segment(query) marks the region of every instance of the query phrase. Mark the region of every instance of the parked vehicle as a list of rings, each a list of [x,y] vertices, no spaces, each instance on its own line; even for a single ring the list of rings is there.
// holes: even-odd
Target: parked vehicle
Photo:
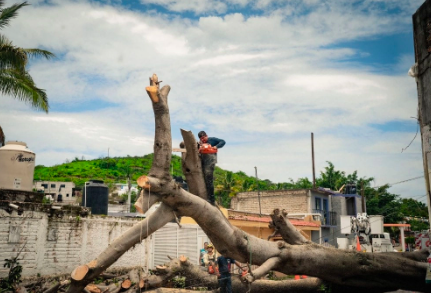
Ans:
[[[342,249],[359,250],[365,252],[371,252],[375,253],[384,252],[393,252],[394,248],[391,241],[389,233],[385,233],[383,227],[383,216],[377,215],[369,216],[365,213],[357,214],[357,217],[349,216],[341,216],[341,233],[345,235],[344,237],[337,238],[338,249]]]

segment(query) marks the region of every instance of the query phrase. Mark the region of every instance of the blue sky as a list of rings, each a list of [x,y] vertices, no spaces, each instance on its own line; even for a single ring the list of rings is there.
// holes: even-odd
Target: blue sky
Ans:
[[[419,137],[401,154],[416,134],[417,97],[415,81],[406,74],[414,60],[411,16],[424,1],[379,0],[345,1],[325,0],[282,1],[268,0],[143,0],[137,1],[35,0],[2,32],[18,46],[46,48],[59,56],[54,61],[32,60],[30,71],[38,85],[47,91],[51,107],[49,115],[35,111],[27,105],[8,97],[0,98],[0,122],[8,139],[25,141],[36,154],[37,164],[49,165],[60,164],[77,156],[91,159],[106,156],[109,147],[111,156],[142,155],[152,152],[154,121],[150,102],[144,90],[150,76],[155,73],[172,88],[169,98],[174,147],[181,141],[180,127],[196,133],[204,128],[210,135],[226,139],[227,143],[219,154],[219,167],[254,175],[254,166],[258,167],[259,177],[279,182],[305,177],[311,178],[310,132],[315,134],[316,170],[323,170],[327,161],[333,162],[336,168],[350,173],[357,169],[359,176],[374,177],[376,186],[420,176],[423,172]],[[395,185],[390,190],[405,197],[425,195],[425,184],[421,179]]]

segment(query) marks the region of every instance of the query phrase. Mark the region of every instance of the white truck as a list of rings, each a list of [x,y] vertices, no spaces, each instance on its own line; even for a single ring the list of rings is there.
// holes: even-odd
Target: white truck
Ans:
[[[359,248],[364,252],[371,252],[375,253],[384,252],[393,252],[394,250],[389,234],[384,232],[383,225],[383,216],[377,215],[369,216],[365,213],[357,214],[357,217],[349,216],[341,216],[340,225],[341,223],[341,234],[346,235],[343,237],[337,238],[338,249],[348,249],[353,250]]]

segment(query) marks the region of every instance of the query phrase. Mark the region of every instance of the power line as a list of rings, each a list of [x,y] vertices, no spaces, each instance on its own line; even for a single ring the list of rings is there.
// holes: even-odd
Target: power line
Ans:
[[[390,187],[394,185],[403,183],[415,180],[422,178],[424,178],[424,176],[423,175],[416,177],[412,178],[397,182],[393,183],[386,184],[378,186],[372,187],[370,188],[379,188],[387,185],[388,186]]]

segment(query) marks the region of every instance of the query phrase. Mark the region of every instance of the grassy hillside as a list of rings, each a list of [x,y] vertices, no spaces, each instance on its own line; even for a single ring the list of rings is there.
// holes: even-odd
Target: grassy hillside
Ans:
[[[135,183],[138,177],[149,172],[153,158],[153,153],[142,157],[118,157],[90,160],[81,160],[76,157],[73,161],[50,167],[39,165],[35,168],[34,180],[49,181],[59,181],[74,182],[77,187],[82,187],[86,181],[93,179],[104,180],[109,187],[113,187],[113,183],[125,183],[129,173],[133,183]],[[215,186],[218,186],[218,194],[225,193],[222,189],[227,186],[230,188],[245,180],[253,181],[254,179],[247,176],[241,172],[236,174],[217,168],[215,174]],[[171,174],[174,176],[183,176],[181,166],[181,157],[172,155]],[[228,178],[229,183],[225,182],[224,178]],[[232,190],[228,189],[230,194],[233,195]],[[238,187],[234,190],[240,190]],[[224,202],[227,204],[229,200]]]
[[[91,160],[87,160],[76,158],[72,161],[63,164],[50,167],[39,165],[35,168],[34,180],[51,181],[59,181],[74,182],[77,187],[83,187],[85,182],[92,179],[104,180],[109,187],[113,187],[113,183],[125,183],[129,173],[134,184],[138,177],[149,172],[153,158],[153,153],[142,157],[116,157]],[[243,172],[237,172],[235,173],[216,167],[215,174],[215,184],[216,193],[221,204],[228,206],[232,196],[241,191],[251,191],[257,189],[256,179],[247,175]],[[269,180],[259,180],[259,186],[261,190],[299,188],[300,186],[294,182],[274,184]],[[173,176],[183,176],[181,166],[181,160],[180,156],[172,155],[171,172]]]
[[[41,180],[62,181],[73,182],[78,186],[83,186],[86,181],[94,179],[104,180],[106,184],[115,183],[125,183],[129,173],[134,182],[141,174],[148,174],[154,156],[152,154],[141,157],[118,157],[90,160],[81,160],[76,157],[73,161],[51,167],[46,167],[38,164],[35,169],[34,180]],[[177,156],[173,156],[172,163],[172,169],[177,177],[181,175],[181,159]]]

